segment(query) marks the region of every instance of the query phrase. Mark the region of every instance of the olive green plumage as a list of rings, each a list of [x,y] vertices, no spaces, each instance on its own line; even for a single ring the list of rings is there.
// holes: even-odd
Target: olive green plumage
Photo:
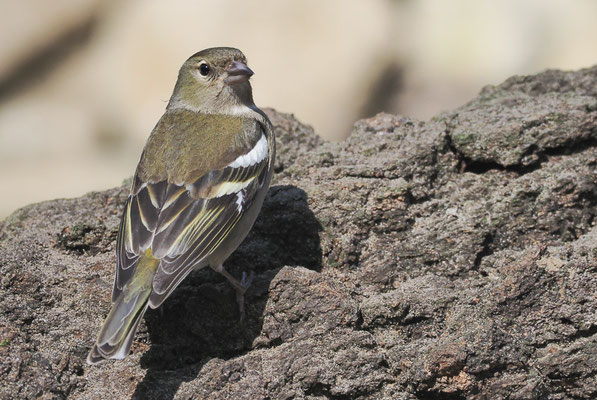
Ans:
[[[167,178],[172,182],[177,183],[192,182],[210,170],[223,168],[239,156],[248,152],[259,138],[260,132],[258,123],[255,119],[233,116],[204,114],[184,109],[176,109],[164,114],[155,128],[145,147],[138,169],[138,174],[143,181],[159,181]],[[191,157],[180,156],[191,149],[202,148],[201,157]],[[239,136],[238,132],[246,132]]]
[[[242,320],[244,313],[242,297],[250,282],[236,280],[223,267],[223,263],[242,241],[254,223],[270,183],[275,155],[275,140],[270,120],[254,105],[249,78],[253,73],[246,65],[246,58],[239,50],[230,48],[211,48],[192,55],[181,67],[176,85],[166,111],[152,132],[143,151],[124,210],[117,240],[117,262],[112,298],[112,307],[88,356],[88,363],[94,364],[110,358],[121,359],[128,354],[137,327],[147,307],[157,308],[193,269],[209,266],[228,278],[237,291]]]

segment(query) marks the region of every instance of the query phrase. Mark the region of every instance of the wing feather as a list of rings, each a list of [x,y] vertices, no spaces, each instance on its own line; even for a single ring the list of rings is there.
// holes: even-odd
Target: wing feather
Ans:
[[[162,181],[157,183],[147,183],[147,190],[152,204],[157,210],[161,210],[166,198],[167,191],[168,185],[166,181]]]
[[[157,182],[144,182],[136,175],[132,191],[127,201],[118,234],[117,249],[117,267],[113,295],[113,301],[132,277],[141,254],[150,247],[154,257],[161,259],[153,284],[153,292],[150,297],[150,305],[154,308],[163,302],[185,276],[197,265],[203,262],[224,240],[230,234],[265,183],[270,167],[271,157],[257,145],[252,151],[224,168],[208,171],[193,182],[183,185],[164,180]],[[262,136],[258,142],[262,146],[264,140]]]
[[[209,255],[225,237],[225,233],[229,232],[242,216],[240,212],[233,212],[238,209],[235,207],[227,207],[215,218],[201,230],[197,234],[198,239],[184,254],[171,258],[167,256],[162,259],[159,269],[154,280],[154,291],[150,298],[150,303],[154,306],[159,305],[169,294],[176,286],[179,276],[187,274],[187,270],[191,269]]]
[[[264,160],[261,165],[261,169],[256,171],[259,175],[255,177],[247,187],[236,193],[207,199],[203,199],[204,204],[197,221],[191,224],[192,228],[188,232],[192,232],[192,236],[176,235],[170,235],[171,240],[179,241],[183,240],[187,243],[193,243],[181,254],[169,254],[164,256],[154,279],[154,291],[150,297],[150,305],[155,308],[165,299],[189,271],[213,252],[223,241],[241,219],[245,211],[249,207],[265,180],[264,176],[268,173],[267,169],[268,161]],[[241,206],[238,205],[238,192],[242,196]],[[210,214],[210,210],[216,211]]]

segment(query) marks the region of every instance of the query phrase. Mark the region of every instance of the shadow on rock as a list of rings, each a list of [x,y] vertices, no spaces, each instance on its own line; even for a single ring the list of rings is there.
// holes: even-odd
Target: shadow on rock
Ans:
[[[254,339],[261,333],[263,313],[267,302],[270,283],[279,269],[285,266],[301,266],[317,271],[322,267],[322,255],[319,234],[321,226],[308,206],[307,195],[302,189],[289,185],[270,187],[259,218],[248,237],[228,260],[225,267],[234,275],[240,277],[243,271],[255,271],[255,278],[246,295],[246,322],[241,326],[234,291],[225,279],[208,268],[193,273],[176,289],[171,297],[157,310],[148,310],[145,319],[151,346],[141,358],[141,366],[148,371],[136,389],[132,399],[152,398],[167,399],[173,398],[181,384],[196,378],[205,364],[213,359],[229,359],[244,353],[252,348]]]

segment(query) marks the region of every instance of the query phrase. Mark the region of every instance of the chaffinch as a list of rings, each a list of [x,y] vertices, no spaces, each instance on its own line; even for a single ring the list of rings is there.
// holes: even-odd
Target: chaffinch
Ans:
[[[181,67],[175,87],[165,112],[153,130],[143,150],[124,209],[117,239],[117,261],[112,297],[112,307],[87,358],[88,363],[95,364],[106,359],[122,359],[128,354],[137,328],[148,306],[158,308],[178,285],[192,270],[209,266],[226,277],[236,289],[242,319],[244,315],[243,295],[250,283],[245,274],[240,282],[224,270],[223,263],[245,238],[257,218],[272,177],[275,153],[275,139],[271,121],[254,103],[249,78],[253,75],[242,52],[233,48],[210,48],[194,54]]]

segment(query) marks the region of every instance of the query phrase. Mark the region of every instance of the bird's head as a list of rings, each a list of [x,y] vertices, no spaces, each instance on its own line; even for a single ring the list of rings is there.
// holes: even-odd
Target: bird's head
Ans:
[[[253,75],[253,71],[248,68],[246,58],[240,50],[233,48],[220,47],[203,50],[193,55],[182,65],[174,91],[167,108],[185,108],[201,112],[213,114],[223,114],[238,115],[245,108],[254,106],[249,78]]]

